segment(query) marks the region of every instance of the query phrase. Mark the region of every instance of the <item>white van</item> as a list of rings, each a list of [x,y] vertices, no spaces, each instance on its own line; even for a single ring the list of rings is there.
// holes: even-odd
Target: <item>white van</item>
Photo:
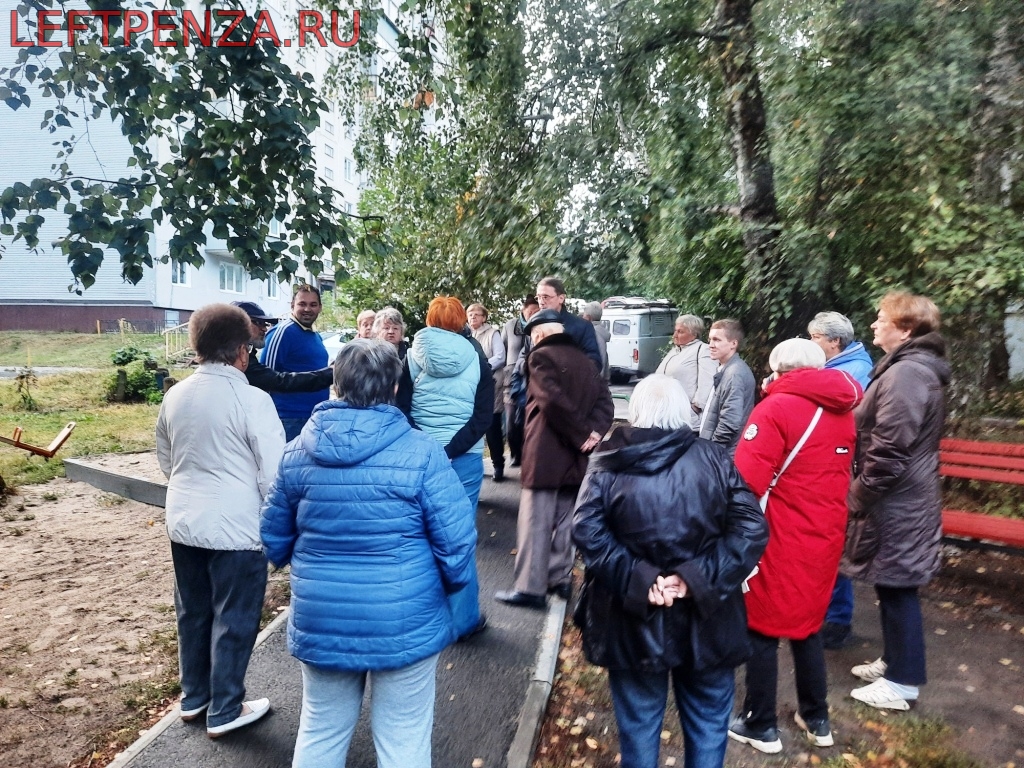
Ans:
[[[611,336],[608,346],[609,365],[612,383],[626,383],[632,375],[644,376],[655,371],[671,342],[678,310],[667,300],[652,300],[639,297],[628,297],[614,296],[602,302],[603,310],[602,322],[609,331]]]

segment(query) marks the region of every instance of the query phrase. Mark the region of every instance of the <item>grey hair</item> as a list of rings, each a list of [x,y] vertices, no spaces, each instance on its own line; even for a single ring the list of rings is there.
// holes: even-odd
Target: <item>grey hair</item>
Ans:
[[[830,340],[838,340],[840,349],[844,349],[854,340],[854,331],[852,323],[845,315],[833,311],[819,312],[808,325],[808,334],[820,333]]]
[[[370,309],[366,309],[358,313],[356,320],[357,325],[362,322],[362,320],[368,317],[375,317],[376,315],[375,310]]]
[[[628,412],[630,424],[634,427],[672,429],[691,428],[691,403],[681,383],[675,378],[662,374],[650,374],[641,380],[636,386],[630,398]]]
[[[703,337],[705,327],[702,319],[696,315],[688,314],[678,316],[675,322],[676,327],[681,325],[687,329],[695,338],[700,339]]]
[[[189,320],[189,339],[199,363],[218,363],[232,365],[238,357],[241,345],[249,345],[252,335],[251,320],[248,314],[238,307],[222,303],[215,303],[203,307],[192,313]]]
[[[381,404],[395,404],[395,389],[403,366],[393,345],[380,339],[355,339],[342,346],[334,360],[334,387],[339,399],[356,408],[367,408]]]
[[[601,321],[603,314],[603,309],[601,303],[596,301],[593,301],[586,304],[583,309],[582,315],[592,321]]]
[[[403,335],[405,331],[405,326],[403,318],[400,312],[396,309],[389,306],[377,311],[372,328],[372,334],[378,335],[385,321],[390,324],[398,325],[401,329]]]

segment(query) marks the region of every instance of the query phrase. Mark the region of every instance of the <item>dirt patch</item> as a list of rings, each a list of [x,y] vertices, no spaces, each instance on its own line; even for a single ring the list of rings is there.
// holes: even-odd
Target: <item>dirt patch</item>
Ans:
[[[163,510],[60,478],[43,485],[23,487],[0,508],[0,704],[0,744],[4,745],[3,765],[13,768],[45,768],[89,760],[95,752],[111,756],[137,737],[139,732],[175,704],[178,691],[172,567]],[[152,454],[128,454],[100,459],[104,468],[163,482]],[[271,601],[281,600],[281,574],[268,592]],[[105,764],[98,754],[92,765]]]

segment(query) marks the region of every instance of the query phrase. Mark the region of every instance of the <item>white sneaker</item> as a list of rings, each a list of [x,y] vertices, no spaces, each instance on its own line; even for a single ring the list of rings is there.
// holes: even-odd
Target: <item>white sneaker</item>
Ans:
[[[189,722],[196,719],[208,709],[210,703],[208,703],[196,708],[187,710],[180,710],[180,717],[182,721]]]
[[[910,709],[910,702],[901,696],[890,684],[887,680],[883,677],[863,687],[855,689],[849,695],[854,699],[876,708],[906,711]]]
[[[859,665],[852,667],[851,672],[853,675],[867,682],[873,682],[883,677],[887,669],[887,664],[881,657],[872,662]]]
[[[207,733],[210,738],[215,738],[255,722],[268,713],[270,709],[269,699],[263,698],[244,703],[240,715],[232,721],[221,725],[207,728]]]

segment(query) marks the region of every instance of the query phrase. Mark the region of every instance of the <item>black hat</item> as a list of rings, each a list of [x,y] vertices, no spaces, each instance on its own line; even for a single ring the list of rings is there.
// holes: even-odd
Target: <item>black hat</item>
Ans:
[[[279,322],[279,318],[267,316],[262,308],[254,302],[244,301],[236,301],[231,304],[241,309],[254,321],[275,324]]]
[[[551,309],[542,309],[534,314],[527,322],[524,327],[524,331],[528,333],[532,332],[532,329],[538,326],[549,323],[562,323],[562,316],[558,311]]]

